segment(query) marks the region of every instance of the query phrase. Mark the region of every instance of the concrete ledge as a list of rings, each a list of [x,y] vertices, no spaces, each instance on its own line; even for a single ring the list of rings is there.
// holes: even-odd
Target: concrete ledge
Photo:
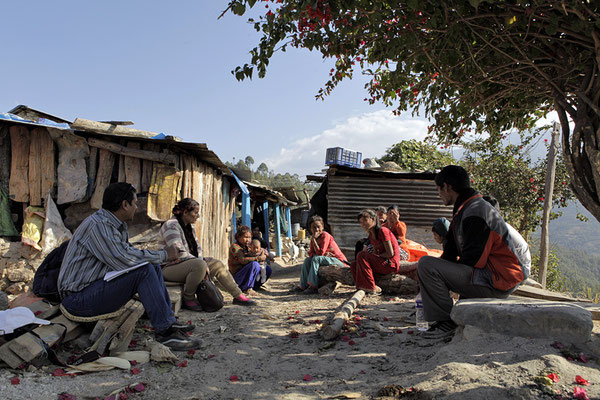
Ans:
[[[529,299],[468,299],[459,301],[453,308],[451,316],[455,323],[462,326],[474,326],[486,332],[495,332],[510,336],[519,336],[533,338],[545,338],[573,343],[583,343],[589,340],[594,325],[589,311],[579,306],[570,303]]]

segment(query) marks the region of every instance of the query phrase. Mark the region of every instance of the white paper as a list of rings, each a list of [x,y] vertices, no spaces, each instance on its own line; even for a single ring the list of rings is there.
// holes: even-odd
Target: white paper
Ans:
[[[110,281],[122,275],[138,268],[147,264],[148,264],[148,262],[144,262],[122,270],[114,271],[110,271],[106,273],[104,277],[104,281]]]

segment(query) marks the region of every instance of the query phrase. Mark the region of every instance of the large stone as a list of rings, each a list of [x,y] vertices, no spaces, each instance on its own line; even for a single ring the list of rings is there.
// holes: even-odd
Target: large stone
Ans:
[[[24,282],[26,283],[32,280],[34,276],[34,272],[32,270],[25,268],[16,268],[12,269],[8,269],[6,274],[7,278],[12,282]]]
[[[558,302],[519,298],[521,299],[474,299],[462,300],[455,304],[451,313],[451,317],[457,325],[478,327],[484,331],[500,333],[505,335],[535,338],[545,338],[574,343],[582,343],[589,340],[593,326],[591,313],[582,307],[566,302]]]

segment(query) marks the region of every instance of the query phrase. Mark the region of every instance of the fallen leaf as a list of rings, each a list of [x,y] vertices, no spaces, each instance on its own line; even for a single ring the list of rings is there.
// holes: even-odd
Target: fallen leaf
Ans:
[[[356,321],[361,321],[361,317],[357,315],[356,315],[354,319]]]
[[[76,396],[70,394],[65,392],[59,394],[57,400],[75,400],[77,399]]]
[[[140,374],[141,372],[139,368],[134,368],[131,370],[131,374],[134,375]]]
[[[306,374],[303,378],[304,381],[311,381],[313,380],[313,376],[312,378],[309,374]]]
[[[299,332],[298,332],[294,330],[292,330],[289,335],[290,338],[298,338],[299,336]]]
[[[359,333],[360,337],[366,337],[367,335],[367,333],[363,331]]]
[[[557,383],[559,382],[559,376],[555,373],[551,373],[545,376],[550,379],[552,382]]]
[[[404,332],[400,329],[399,329],[395,331],[397,332],[395,333],[400,334]]]
[[[209,360],[211,358],[217,357],[213,354],[212,354],[208,355]]]
[[[388,321],[389,319],[387,317],[383,317],[383,321]]]
[[[581,385],[586,386],[590,385],[590,383],[585,379],[579,375],[576,375],[575,380],[576,383]]]
[[[18,377],[14,377],[10,379],[10,383],[13,385],[19,385],[20,383],[20,379]]]
[[[191,350],[188,350],[187,354],[189,355],[193,355],[195,354],[195,350],[193,349],[189,349]]]
[[[564,345],[560,342],[556,341],[551,344],[551,347],[558,349],[563,349],[564,347]]]
[[[301,311],[297,310],[296,309],[295,314],[299,314],[300,312]]]
[[[588,397],[585,389],[580,387],[575,387],[574,390],[573,394],[573,398],[581,400],[590,400],[589,397]]]
[[[231,375],[229,379],[232,382],[237,382],[239,379],[240,378],[236,375]]]

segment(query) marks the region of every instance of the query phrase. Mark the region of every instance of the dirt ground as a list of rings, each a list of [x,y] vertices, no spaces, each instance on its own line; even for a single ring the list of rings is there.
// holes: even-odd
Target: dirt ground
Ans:
[[[177,353],[181,361],[175,365],[139,364],[128,370],[115,370],[76,376],[52,376],[56,366],[50,365],[28,371],[0,370],[0,397],[8,399],[57,399],[61,393],[68,393],[78,399],[104,398],[117,389],[138,383],[144,383],[143,392],[127,394],[130,399],[302,399],[386,398],[435,399],[537,399],[572,398],[575,386],[585,388],[589,399],[600,399],[600,367],[594,355],[582,346],[571,354],[572,360],[566,359],[550,340],[500,336],[467,329],[456,334],[450,342],[423,339],[414,327],[414,298],[383,296],[366,297],[348,328],[338,339],[326,343],[317,333],[321,324],[354,290],[343,285],[332,297],[288,293],[298,279],[301,266],[275,266],[269,289],[252,295],[260,304],[251,308],[232,305],[230,296],[226,295],[227,305],[217,313],[196,313],[182,310],[178,319],[196,324],[195,335],[203,339],[206,346],[193,354]],[[140,320],[131,350],[143,350],[152,335],[145,327],[148,320]],[[557,373],[558,383],[538,383],[534,377]],[[575,385],[576,374],[589,381],[591,386]],[[19,385],[11,385],[11,378],[19,377]],[[62,352],[60,356],[66,358],[71,354]]]

